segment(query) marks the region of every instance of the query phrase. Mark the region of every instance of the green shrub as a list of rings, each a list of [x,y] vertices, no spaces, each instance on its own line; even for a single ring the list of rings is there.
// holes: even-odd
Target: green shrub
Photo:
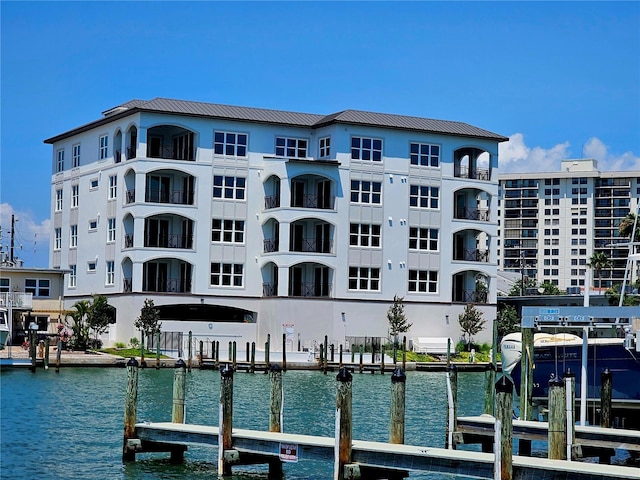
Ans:
[[[115,348],[118,349],[122,349],[126,348],[126,344],[123,342],[115,342],[114,345]]]
[[[130,347],[135,349],[140,347],[140,340],[137,338],[136,337],[132,337],[129,341],[129,343]]]

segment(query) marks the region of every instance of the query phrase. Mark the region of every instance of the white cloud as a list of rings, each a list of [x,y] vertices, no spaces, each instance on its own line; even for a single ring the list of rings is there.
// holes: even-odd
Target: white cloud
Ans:
[[[541,147],[535,147],[531,148],[526,145],[524,141],[524,135],[521,133],[515,133],[509,137],[509,141],[499,144],[499,168],[501,173],[510,172],[560,171],[561,160],[568,158],[568,154],[569,142],[558,144],[548,150]]]
[[[640,157],[629,151],[620,155],[616,155],[609,152],[609,147],[596,137],[592,137],[585,143],[584,150],[585,157],[590,158],[595,158],[598,162],[598,169],[601,171],[613,171],[636,170],[640,170]]]
[[[568,141],[547,149],[539,146],[533,147],[526,146],[523,133],[515,133],[509,137],[509,141],[499,144],[499,168],[501,173],[536,172],[555,172],[560,171],[561,161],[573,158],[569,149],[570,145]],[[640,170],[640,158],[632,152],[626,152],[620,155],[610,153],[609,147],[596,137],[592,137],[583,145],[582,158],[592,158],[598,160],[598,171],[617,171]]]
[[[0,224],[2,228],[2,233],[0,240],[2,251],[9,253],[11,238],[11,219],[12,213],[15,217],[14,256],[21,258],[24,262],[25,266],[32,267],[48,267],[48,261],[50,222],[49,218],[38,222],[31,211],[17,211],[8,203],[0,203]]]

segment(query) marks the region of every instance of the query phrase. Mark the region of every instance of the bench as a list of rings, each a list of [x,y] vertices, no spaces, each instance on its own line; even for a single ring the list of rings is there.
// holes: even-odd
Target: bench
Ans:
[[[446,355],[447,353],[448,343],[451,342],[451,348],[454,348],[453,343],[448,337],[418,337],[413,339],[413,352],[418,353],[437,355]]]

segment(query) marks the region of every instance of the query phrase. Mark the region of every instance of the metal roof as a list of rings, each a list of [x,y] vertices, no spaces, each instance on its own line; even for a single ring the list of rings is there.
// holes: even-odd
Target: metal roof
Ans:
[[[464,136],[501,141],[508,141],[507,137],[461,122],[439,120],[417,117],[353,110],[346,110],[327,115],[294,112],[199,102],[161,98],[156,98],[148,101],[140,100],[131,100],[103,112],[103,118],[45,140],[45,143],[52,143],[110,122],[116,119],[140,112],[153,112],[250,122],[314,128],[340,123],[374,127],[417,131],[459,136]]]

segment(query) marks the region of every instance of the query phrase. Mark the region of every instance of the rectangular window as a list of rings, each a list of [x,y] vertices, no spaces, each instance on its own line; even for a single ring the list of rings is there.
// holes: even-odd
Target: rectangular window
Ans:
[[[77,185],[72,185],[71,200],[71,208],[77,208],[79,204],[79,185],[75,184]]]
[[[433,209],[439,209],[439,187],[434,187],[415,185],[410,185],[410,206],[415,207]]]
[[[237,243],[244,243],[244,234],[245,222],[242,220],[212,219],[212,229],[211,242]]]
[[[241,200],[245,200],[245,189],[246,179],[242,177],[237,177],[214,175],[213,198],[220,198]]]
[[[62,211],[63,205],[63,189],[57,189],[56,192],[55,211]]]
[[[107,242],[115,242],[116,234],[116,219],[114,218],[108,218],[107,223],[108,221],[107,230]]]
[[[5,292],[10,292],[10,279],[8,278],[0,278],[0,292],[7,293]]]
[[[77,287],[77,265],[69,265],[70,272],[69,275],[69,280],[68,287],[73,288]]]
[[[319,154],[320,158],[325,158],[330,157],[331,152],[330,151],[330,137],[324,137],[319,139]]]
[[[357,290],[380,291],[380,268],[360,267],[349,267],[349,290]]]
[[[97,189],[99,185],[99,182],[97,178],[95,178],[90,180],[90,190]]]
[[[89,230],[96,230],[97,228],[97,220],[90,220],[89,223]]]
[[[307,140],[303,139],[280,137],[276,137],[275,155],[280,157],[299,158],[307,158]]]
[[[50,297],[50,279],[25,279],[25,293],[31,293],[35,297]]]
[[[104,135],[99,137],[99,159],[102,160],[107,158],[108,154],[108,135]]]
[[[363,160],[380,162],[382,159],[382,140],[378,139],[362,137],[352,137],[351,148],[351,158],[357,160]]]
[[[62,172],[64,169],[64,150],[59,150],[58,149],[57,154],[56,172]]]
[[[78,230],[77,225],[71,225],[70,228],[70,248],[74,248],[78,246]]]
[[[109,184],[108,199],[115,199],[117,195],[117,175],[112,175],[114,176],[109,176]]]
[[[409,270],[409,276],[408,289],[410,292],[429,293],[437,293],[438,289],[438,271],[418,270]]]
[[[76,168],[80,166],[80,144],[77,144],[72,146],[72,154],[73,168]]]
[[[106,264],[106,277],[105,284],[108,285],[114,285],[115,281],[115,262],[113,261],[107,261]]]
[[[243,264],[219,263],[211,263],[211,269],[210,284],[213,286],[225,286],[242,287],[243,283]]]
[[[350,226],[350,246],[373,247],[379,248],[381,244],[380,245],[381,225],[358,224],[352,223]]]
[[[351,180],[351,202],[354,203],[377,204],[381,204],[381,182]]]
[[[95,261],[91,261],[87,263],[87,271],[90,273],[95,273],[96,271],[97,264]]]
[[[242,157],[247,157],[248,134],[218,131],[214,131],[214,152],[216,155],[220,155]]]
[[[410,163],[413,165],[439,167],[439,163],[440,147],[437,145],[418,143],[410,143]]]
[[[428,228],[410,227],[409,232],[409,249],[431,251],[438,251],[438,229],[432,228]]]
[[[56,250],[60,250],[62,245],[62,230],[60,227],[56,228],[55,229],[55,238],[54,249]]]

